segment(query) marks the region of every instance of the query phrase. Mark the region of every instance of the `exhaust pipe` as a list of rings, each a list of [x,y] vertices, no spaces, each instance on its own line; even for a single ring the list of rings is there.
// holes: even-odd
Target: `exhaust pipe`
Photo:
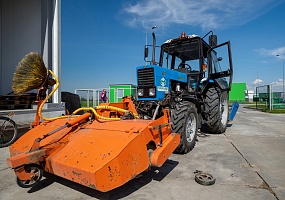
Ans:
[[[217,46],[217,35],[213,35],[213,34],[209,36],[209,44],[212,48],[213,47]]]
[[[155,59],[155,53],[156,41],[156,37],[153,31],[152,35],[153,39],[153,48],[152,55],[152,59],[150,64],[156,64]]]

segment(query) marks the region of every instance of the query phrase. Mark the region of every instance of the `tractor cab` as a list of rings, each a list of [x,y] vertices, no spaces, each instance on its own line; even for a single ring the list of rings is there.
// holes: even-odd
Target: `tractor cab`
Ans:
[[[196,35],[187,35],[183,32],[178,38],[174,39],[167,40],[161,47],[161,51],[159,63],[159,66],[187,74],[187,84],[188,92],[197,92],[201,89],[201,85],[206,81],[213,80],[219,78],[228,77],[228,80],[226,80],[228,87],[231,83],[231,73],[232,69],[231,64],[231,59],[229,59],[227,64],[222,69],[220,62],[223,60],[222,57],[216,58],[217,52],[216,53],[217,42],[217,36],[212,34],[209,38],[209,43],[206,43],[204,39],[207,35],[211,33],[211,31],[203,37]],[[225,52],[229,55],[225,55],[224,54],[225,58],[229,58],[230,52]],[[223,44],[219,46],[227,47],[227,44]],[[230,48],[226,48],[227,51]]]
[[[193,92],[198,90],[201,80],[207,76],[206,71],[205,65],[207,65],[207,53],[210,48],[210,46],[202,39],[199,36],[195,35],[186,36],[184,32],[177,39],[168,40],[161,46],[161,50],[160,59],[159,65],[166,68],[188,74],[186,75],[189,77],[187,78],[188,82],[187,84],[188,92]]]

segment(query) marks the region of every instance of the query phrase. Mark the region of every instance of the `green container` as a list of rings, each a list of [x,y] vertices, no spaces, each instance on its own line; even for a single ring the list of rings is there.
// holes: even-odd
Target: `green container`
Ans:
[[[109,85],[109,101],[112,103],[120,102],[121,101],[123,97],[127,96],[131,96],[136,97],[136,86],[131,84],[111,84],[113,85]]]
[[[232,83],[231,91],[229,93],[229,100],[232,101],[244,101],[245,99],[245,93],[246,87],[246,83]]]

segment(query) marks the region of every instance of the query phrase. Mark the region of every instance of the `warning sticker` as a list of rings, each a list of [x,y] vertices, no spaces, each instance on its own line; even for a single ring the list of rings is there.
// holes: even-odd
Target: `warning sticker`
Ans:
[[[157,88],[158,91],[163,91],[168,92],[168,88],[167,87],[159,86]]]

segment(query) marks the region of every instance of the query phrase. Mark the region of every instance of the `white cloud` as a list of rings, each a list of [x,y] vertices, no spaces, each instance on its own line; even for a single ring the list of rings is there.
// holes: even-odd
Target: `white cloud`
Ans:
[[[276,81],[271,83],[272,89],[274,92],[279,92],[283,91],[283,79],[280,78]]]
[[[279,55],[280,58],[284,58],[285,52],[285,46],[283,47],[281,47],[273,49],[267,49],[263,48],[256,50],[260,55],[265,56],[274,56]]]
[[[261,91],[266,90],[267,86],[267,85],[271,85],[272,86],[272,90],[275,92],[281,92],[283,89],[283,80],[284,79],[280,78],[279,79],[275,81],[270,83],[271,84],[265,83],[264,82],[264,81],[260,79],[257,79],[250,83],[247,83],[247,90],[254,90],[255,92],[255,88],[258,87],[259,87],[260,92]],[[285,85],[284,86],[285,88]]]
[[[283,80],[284,79],[280,78],[276,81],[271,83],[271,85],[278,86],[282,86],[283,84]]]
[[[151,27],[155,25],[162,27],[170,26],[173,24],[182,24],[196,26],[207,30],[221,28],[238,25],[241,25],[250,21],[263,14],[277,5],[280,4],[280,1],[274,0],[263,0],[256,3],[256,0],[239,0],[235,1],[223,0],[171,0],[141,0],[132,5],[127,5],[122,13],[128,14],[126,21],[129,26],[141,26],[145,28]]]
[[[254,90],[255,92],[255,88],[261,86],[265,85],[263,83],[264,81],[260,79],[256,79],[252,82],[248,83],[246,83],[247,87],[247,90]]]
[[[256,80],[252,82],[252,84],[257,85],[264,83],[262,82],[264,81],[260,79],[256,79]]]
[[[255,92],[255,89],[257,85],[256,85],[252,83],[248,83],[246,84],[247,90],[254,90]]]
[[[254,90],[255,92],[256,87],[263,86],[264,84],[263,85],[263,80],[259,79],[254,80],[253,82],[247,83],[246,82],[247,90]]]

